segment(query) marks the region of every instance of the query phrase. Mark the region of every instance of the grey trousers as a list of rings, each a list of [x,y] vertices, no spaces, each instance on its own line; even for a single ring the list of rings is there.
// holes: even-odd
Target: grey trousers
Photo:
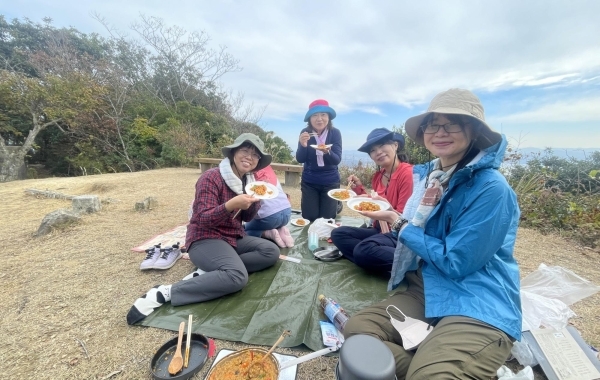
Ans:
[[[398,380],[407,379],[413,380],[440,379],[489,379],[495,377],[497,369],[501,367],[510,354],[513,344],[505,333],[479,320],[462,316],[448,316],[440,319],[432,331],[416,350],[408,351],[403,349],[401,336],[393,327],[385,310],[388,305],[394,305],[408,316],[430,323],[435,321],[425,318],[423,284],[420,270],[407,273],[408,290],[397,293],[388,299],[364,309],[353,315],[347,323],[344,330],[345,338],[358,334],[367,334],[380,339],[391,350],[396,362],[396,375]],[[393,314],[395,318],[402,319]]]
[[[240,290],[248,283],[248,274],[273,266],[279,258],[280,250],[274,243],[266,239],[250,236],[245,236],[237,240],[237,248],[233,247],[223,240],[217,239],[200,240],[193,243],[188,251],[190,259],[196,266],[207,273],[173,284],[171,290],[171,302],[173,306],[183,305],[211,300]]]

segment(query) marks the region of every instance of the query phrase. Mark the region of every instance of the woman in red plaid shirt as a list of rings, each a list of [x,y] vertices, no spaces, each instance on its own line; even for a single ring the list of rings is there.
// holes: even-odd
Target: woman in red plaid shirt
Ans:
[[[248,222],[254,218],[260,207],[260,200],[245,193],[246,184],[254,181],[253,173],[271,164],[272,157],[264,151],[264,144],[258,136],[250,133],[243,133],[232,144],[221,149],[225,157],[217,167],[204,172],[197,182],[192,216],[187,230],[186,243],[190,259],[199,269],[173,285],[160,285],[151,289],[143,296],[137,299],[127,315],[127,323],[134,324],[148,316],[156,308],[169,301],[175,306],[211,300],[240,290],[248,283],[248,274],[270,267],[278,260],[280,252],[278,246],[268,240],[247,235],[242,225],[242,221]]]

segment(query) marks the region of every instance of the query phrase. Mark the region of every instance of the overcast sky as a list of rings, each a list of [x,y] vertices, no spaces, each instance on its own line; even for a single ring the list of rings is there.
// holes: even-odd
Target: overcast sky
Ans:
[[[469,88],[482,99],[488,122],[496,129],[503,132],[515,147],[600,148],[600,1],[531,1],[513,0],[491,1],[374,1],[268,1],[260,0],[236,1],[72,0],[34,1],[2,1],[0,12],[8,20],[27,17],[35,21],[51,16],[55,27],[72,26],[85,33],[96,32],[105,35],[107,31],[89,15],[94,11],[105,17],[112,25],[134,37],[129,27],[141,14],[163,18],[167,24],[177,25],[190,31],[206,31],[214,47],[223,46],[239,61],[243,71],[228,74],[221,79],[226,87],[244,93],[246,101],[258,108],[267,106],[260,123],[264,129],[274,131],[295,149],[308,103],[317,98],[327,99],[338,115],[333,124],[342,131],[344,150],[357,149],[373,128],[399,126],[409,117],[423,112],[434,95],[452,87]]]

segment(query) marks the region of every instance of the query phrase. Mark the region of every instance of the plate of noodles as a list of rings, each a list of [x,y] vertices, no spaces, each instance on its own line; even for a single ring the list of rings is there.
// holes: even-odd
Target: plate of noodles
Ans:
[[[276,198],[279,194],[278,188],[271,184],[267,182],[261,181],[256,181],[246,184],[245,189],[246,193],[260,199],[271,199]]]
[[[326,149],[332,147],[332,144],[311,144],[310,146],[315,149]]]
[[[348,189],[339,188],[341,189],[333,189],[327,192],[328,196],[336,200],[341,201],[347,201],[358,195],[353,191]]]
[[[371,199],[366,197],[359,197],[351,199],[347,202],[347,206],[352,210],[357,212],[368,211],[380,211],[389,209],[391,207],[390,204],[384,201]]]

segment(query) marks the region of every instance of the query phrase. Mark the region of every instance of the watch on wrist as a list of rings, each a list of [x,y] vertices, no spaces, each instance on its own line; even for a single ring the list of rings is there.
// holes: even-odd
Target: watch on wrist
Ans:
[[[399,215],[392,225],[391,228],[394,231],[400,231],[403,226],[408,223],[408,220],[406,219],[401,215]]]

